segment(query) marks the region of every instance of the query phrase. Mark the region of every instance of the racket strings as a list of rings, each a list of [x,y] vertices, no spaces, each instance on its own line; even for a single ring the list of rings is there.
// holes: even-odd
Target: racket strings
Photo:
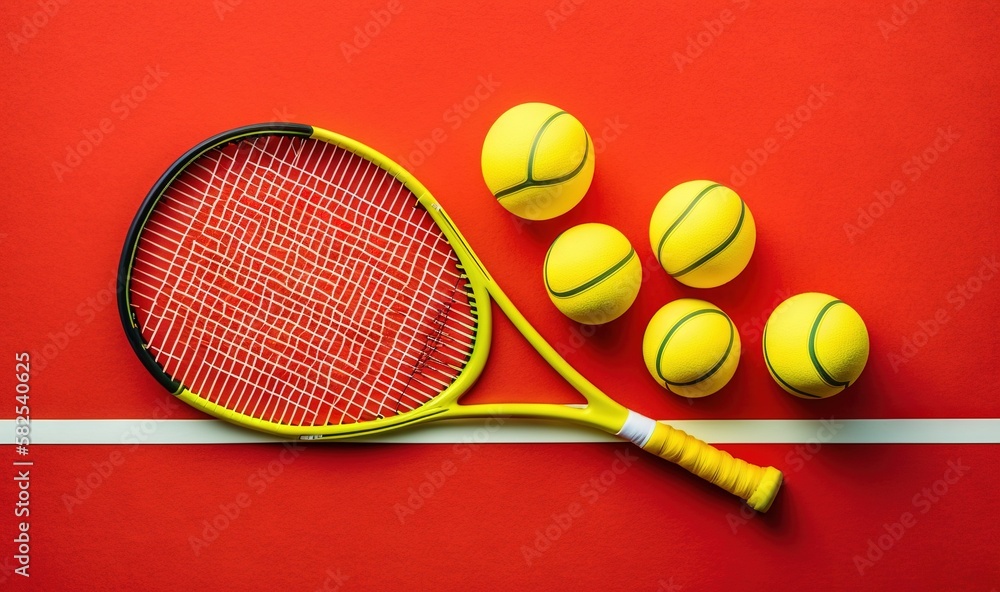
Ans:
[[[449,331],[449,322],[456,309],[473,300],[470,286],[466,284],[464,276],[456,288],[469,289],[468,293],[456,289],[455,294],[464,294],[464,301],[453,300],[440,310],[438,314],[432,321],[432,329],[426,334],[424,343],[416,353],[416,362],[413,366],[408,381],[426,385],[429,380],[431,385],[442,391],[451,381],[442,382],[438,377],[461,374],[463,366],[454,364],[456,359],[465,360],[471,352],[468,342],[455,340]],[[464,326],[474,332],[475,324]],[[398,401],[393,412],[400,412]],[[474,310],[469,311],[474,315]],[[460,313],[456,316],[464,316]]]
[[[232,226],[237,230],[241,227],[245,227],[245,221],[231,216],[233,209],[226,213],[213,212],[209,219],[200,223],[202,232],[197,239],[201,244],[217,254],[224,254],[222,239],[228,234],[231,238],[234,234],[226,226]],[[190,284],[195,291],[186,295],[199,305],[199,309],[187,309],[197,319],[205,318],[204,322],[215,323],[214,331],[218,332],[227,329],[217,323],[216,318],[206,317],[203,312],[206,301],[212,294],[203,289],[206,284],[196,280],[207,276],[210,269],[204,268],[206,261],[210,267],[215,257],[190,257],[185,261],[188,265],[188,269],[182,269],[180,275],[190,271],[190,264],[195,264],[204,267],[194,274],[195,281]],[[257,172],[245,173],[241,172],[236,175],[237,180],[246,180],[246,185],[241,191],[256,188],[257,192],[267,196],[273,196],[273,187],[264,187],[264,176]],[[231,362],[233,357],[227,349],[228,343],[224,342],[211,353],[215,355],[205,361],[209,362],[200,368],[204,369],[219,367],[219,357],[224,362]],[[258,283],[257,289],[261,288],[260,283],[263,277],[273,281],[276,276],[282,272],[273,265],[265,261],[263,266],[265,274],[258,273],[255,278],[249,278]],[[275,350],[273,340],[264,340],[263,345],[269,355],[281,356],[282,352]],[[278,322],[283,321],[287,324],[288,319],[266,319],[268,325],[274,327],[279,331],[284,329]],[[258,317],[264,312],[263,307],[273,303],[273,299],[263,299],[255,312]],[[178,379],[187,384],[197,382],[197,378],[189,375],[180,375]],[[296,377],[299,383],[290,385],[293,389],[297,389],[302,382],[309,382],[308,377],[300,375]],[[221,193],[222,187],[212,184],[209,195],[217,195]],[[228,205],[240,203],[236,200],[217,202]],[[268,219],[275,222],[281,223],[280,217],[273,215]],[[167,357],[176,357],[172,350],[165,353]],[[290,401],[292,407],[303,407],[295,401]],[[222,403],[226,406],[232,406],[232,400],[227,400]],[[212,179],[223,179],[222,185],[229,181],[214,175]],[[234,191],[241,190],[240,183],[234,185]],[[188,212],[189,219],[198,222],[197,218],[191,217],[192,212]],[[242,377],[237,374],[230,376],[239,381]],[[221,318],[235,319],[235,317],[224,314]],[[235,352],[243,355],[250,353],[245,350]],[[271,237],[264,235],[261,240],[271,240]],[[308,396],[308,392],[302,391],[299,396]],[[192,224],[185,229],[190,233]],[[216,167],[221,161],[215,160]],[[226,276],[230,279],[237,279],[230,276]],[[177,219],[185,219],[182,215]],[[231,285],[229,285],[230,292],[232,296]],[[244,389],[248,384],[244,381]],[[158,327],[152,327],[154,332]],[[222,369],[226,370],[223,364]]]
[[[445,389],[464,368],[476,330],[477,314],[467,281],[448,242],[406,186],[380,167],[344,149],[319,141],[276,136],[246,140],[208,151],[171,182],[148,221],[137,247],[130,288],[136,315],[152,354],[168,374],[204,398],[248,416],[296,426],[365,421],[414,409]]]

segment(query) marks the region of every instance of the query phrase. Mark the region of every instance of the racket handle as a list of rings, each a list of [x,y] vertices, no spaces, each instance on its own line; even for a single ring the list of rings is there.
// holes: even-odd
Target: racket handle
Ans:
[[[664,423],[656,422],[648,440],[640,446],[646,451],[677,464],[704,479],[747,501],[748,505],[756,511],[765,512],[769,509],[782,483],[783,477],[781,472],[773,467],[763,468],[735,458],[731,455]]]

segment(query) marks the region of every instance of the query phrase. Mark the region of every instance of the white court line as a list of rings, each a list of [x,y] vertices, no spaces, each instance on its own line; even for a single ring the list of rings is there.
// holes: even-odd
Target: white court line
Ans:
[[[1000,418],[979,419],[723,420],[680,420],[668,422],[673,426],[709,442],[719,444],[790,444],[816,442],[843,444],[927,443],[1000,444]],[[32,444],[230,444],[280,442],[285,440],[239,427],[217,420],[32,420],[30,438]],[[620,441],[613,436],[573,425],[540,421],[505,419],[500,426],[497,419],[485,420],[458,420],[418,426],[394,432],[348,440],[354,442],[408,444],[450,444],[464,442],[514,443],[575,443]],[[14,420],[0,420],[0,430],[6,443],[14,444]]]

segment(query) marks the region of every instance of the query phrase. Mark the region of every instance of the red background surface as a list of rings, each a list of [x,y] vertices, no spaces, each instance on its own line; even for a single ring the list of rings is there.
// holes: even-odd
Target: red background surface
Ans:
[[[750,2],[631,3],[628,7],[536,1],[515,8],[440,1],[434,8],[403,2],[357,54],[343,51],[387,3],[163,2],[145,6],[68,3],[46,17],[43,3],[19,0],[2,11],[2,120],[2,352],[12,368],[14,351],[33,351],[32,416],[36,419],[152,418],[166,396],[134,358],[122,335],[110,290],[127,224],[153,181],[183,151],[211,134],[246,123],[284,118],[344,132],[408,164],[451,214],[493,274],[532,322],[602,389],[647,415],[665,418],[1000,418],[997,321],[1000,274],[983,265],[998,256],[998,8],[994,3],[844,3],[820,9]],[[280,457],[281,446],[34,446],[31,580],[10,574],[15,487],[7,474],[0,483],[0,579],[8,589],[323,589],[328,571],[347,576],[340,589],[540,589],[563,585],[630,590],[887,588],[992,590],[1000,585],[1000,542],[990,520],[998,511],[997,446],[945,445],[826,446],[812,453],[789,445],[728,446],[738,455],[787,470],[787,485],[771,513],[741,522],[738,502],[656,459],[639,458],[591,504],[587,489],[628,445],[487,445],[464,454],[450,446],[331,445],[307,447],[262,490],[255,474]],[[576,223],[600,221],[621,229],[648,262],[647,217],[660,196],[674,184],[699,177],[734,185],[755,215],[759,240],[749,268],[729,285],[704,291],[682,287],[652,265],[635,306],[621,319],[588,334],[555,312],[540,280],[543,253],[556,234]],[[597,142],[597,171],[590,193],[574,211],[553,221],[525,224],[494,205],[479,173],[480,142],[499,113],[526,100],[552,102],[579,117]],[[852,390],[826,401],[799,401],[770,382],[759,351],[760,329],[776,302],[801,291],[824,291],[846,300],[866,318],[873,346],[868,368]],[[692,403],[661,391],[646,375],[639,351],[645,322],[660,305],[680,296],[703,297],[727,311],[740,328],[745,351],[735,378],[721,393]],[[573,392],[501,321],[490,365],[473,399],[573,401]],[[458,468],[420,509],[400,522],[393,509],[447,460]],[[852,560],[907,511],[916,523],[862,574]],[[526,563],[522,550],[575,502],[583,509],[545,552]],[[200,553],[189,544],[226,506],[249,498],[249,505]],[[921,497],[959,459],[970,469],[932,504]],[[100,142],[72,167],[66,155],[106,120]],[[13,418],[13,371],[2,371],[0,417]],[[79,482],[113,468],[83,500]],[[875,196],[894,185],[905,190],[881,209]],[[198,418],[196,412],[177,407],[171,418]],[[952,138],[931,151],[941,128]],[[813,88],[828,94],[808,107]]]

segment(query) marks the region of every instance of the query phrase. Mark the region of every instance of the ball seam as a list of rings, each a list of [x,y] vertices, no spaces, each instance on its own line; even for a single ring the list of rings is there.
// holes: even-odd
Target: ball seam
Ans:
[[[803,391],[793,386],[780,376],[772,364],[769,358],[767,344],[767,327],[766,324],[762,338],[762,346],[765,362],[772,376],[783,386],[788,390],[806,397],[819,399],[821,396]]]
[[[730,317],[720,310],[708,309],[700,309],[687,314],[676,322],[666,334],[658,349],[655,361],[655,366],[657,373],[666,386],[692,386],[709,378],[719,370],[728,358],[735,341],[734,327]],[[702,314],[719,314],[726,319],[730,330],[730,338],[725,352],[714,366],[695,380],[686,382],[677,382],[669,381],[663,374],[660,368],[661,359],[666,346],[670,338],[676,330],[687,321]]]
[[[822,307],[812,325],[809,336],[808,345],[808,351],[810,359],[821,380],[832,387],[841,387],[846,388],[850,382],[838,381],[822,366],[816,351],[816,338],[820,324],[828,311],[834,306],[838,304],[843,304],[842,300],[833,300]]]
[[[537,147],[546,128],[557,118],[562,115],[570,115],[565,111],[559,111],[548,118],[537,131],[530,147],[526,180],[507,188],[497,191],[494,195],[498,201],[513,194],[529,188],[541,187],[558,184],[570,180],[579,174],[585,166],[589,155],[590,143],[589,135],[584,129],[585,149],[584,154],[580,162],[575,169],[564,175],[553,179],[541,180],[533,178],[535,155]]]
[[[544,281],[549,294],[557,298],[568,298],[576,296],[596,286],[612,276],[619,270],[629,263],[636,255],[634,248],[630,248],[629,253],[621,260],[600,274],[578,286],[562,291],[557,291],[553,289],[549,281],[547,264],[552,248],[550,247],[549,251],[546,255],[543,271]]]
[[[745,203],[740,199],[741,208],[740,215],[735,227],[727,238],[719,245],[687,267],[675,272],[667,272],[673,277],[678,277],[690,273],[722,252],[737,238],[742,228],[746,214],[746,208]]]
[[[709,192],[722,185],[717,183],[713,183],[700,191],[693,199],[677,219],[675,219],[662,235],[657,247],[656,253],[658,261],[662,264],[661,255],[664,244],[669,236],[691,212],[699,201]]]

